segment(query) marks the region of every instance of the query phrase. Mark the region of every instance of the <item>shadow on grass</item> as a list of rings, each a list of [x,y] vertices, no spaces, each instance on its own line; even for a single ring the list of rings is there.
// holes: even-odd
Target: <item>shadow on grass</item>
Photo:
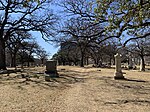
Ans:
[[[21,69],[16,69],[18,70],[0,70],[0,74],[8,74],[8,75],[12,73],[22,72]]]
[[[150,92],[150,83],[149,81],[145,81],[136,79],[130,79],[116,80],[112,78],[114,77],[100,77],[99,80],[104,81],[104,85],[107,86],[115,87],[115,88],[125,91],[131,91],[132,93],[141,94],[149,94]]]
[[[93,71],[87,72],[83,71],[83,72],[75,70],[59,70],[58,72],[68,73],[73,74],[73,73],[77,75],[84,74],[86,74],[91,72]]]
[[[1,75],[0,78],[0,84],[7,85],[12,85],[19,84],[18,88],[22,88],[20,87],[23,86],[28,85],[36,87],[38,86],[46,89],[51,88],[57,88],[62,89],[68,87],[70,87],[70,84],[79,83],[83,83],[85,79],[84,76],[80,77],[78,76],[80,75],[74,73],[64,74],[59,74],[59,77],[57,78],[53,78],[55,77],[50,78],[50,81],[45,81],[45,75],[43,74],[39,74],[27,73],[23,73],[15,74],[15,76],[10,74],[9,76],[5,75]]]
[[[118,105],[131,103],[137,105],[150,105],[150,100],[146,100],[132,99],[128,99],[124,100],[119,100],[108,102],[104,102],[105,105]]]
[[[126,78],[123,80],[127,81],[140,82],[149,82],[147,81],[135,79],[128,79]]]
[[[137,79],[130,79],[126,78],[122,79],[114,79],[113,77],[109,77],[103,76],[104,77],[100,77],[99,79],[104,80],[113,80],[116,81],[114,80],[118,81],[116,80],[120,81],[118,80],[123,81],[138,82],[145,82],[145,83],[149,81],[147,81]]]

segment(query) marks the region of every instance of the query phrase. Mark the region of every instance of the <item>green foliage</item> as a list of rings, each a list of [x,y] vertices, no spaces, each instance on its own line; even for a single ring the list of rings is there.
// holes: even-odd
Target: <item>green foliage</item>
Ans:
[[[35,2],[39,4],[41,3],[40,0],[25,0],[23,4],[24,7],[28,7],[29,3],[31,2],[31,3]],[[42,0],[44,1],[46,0]]]
[[[120,35],[125,31],[127,31],[128,34],[131,34],[130,30],[132,29],[136,32],[140,30],[138,29],[143,29],[143,26],[146,31],[149,27],[150,28],[149,20],[150,16],[150,11],[149,9],[150,5],[150,1],[148,0],[96,0],[96,6],[94,10],[94,11],[96,15],[97,20],[103,17],[108,21],[108,23],[106,27],[105,26],[106,32],[110,31],[109,32],[113,31],[114,36],[116,33],[116,36],[118,31],[119,31],[118,36],[122,36]],[[136,36],[138,36],[137,34]]]

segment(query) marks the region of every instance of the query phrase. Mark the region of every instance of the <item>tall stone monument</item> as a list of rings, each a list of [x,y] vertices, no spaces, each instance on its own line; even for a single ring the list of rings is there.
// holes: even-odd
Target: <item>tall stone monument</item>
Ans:
[[[57,68],[57,61],[53,60],[48,60],[46,63],[46,69],[45,74],[46,72],[45,76],[45,80],[48,81],[50,80],[50,77],[58,77]]]
[[[124,79],[124,78],[121,67],[121,56],[118,52],[115,56],[115,69],[114,78],[117,79]]]
[[[140,71],[145,71],[145,69],[144,64],[142,59],[141,58],[140,65]]]

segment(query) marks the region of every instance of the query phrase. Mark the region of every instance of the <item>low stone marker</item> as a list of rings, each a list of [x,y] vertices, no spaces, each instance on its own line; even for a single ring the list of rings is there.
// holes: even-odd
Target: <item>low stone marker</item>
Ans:
[[[52,60],[48,60],[47,62],[46,60],[46,73],[56,73],[57,71],[57,66],[56,68],[57,64],[57,61]]]
[[[59,76],[57,72],[57,61],[52,60],[48,60],[46,63],[46,69],[45,74],[46,72],[45,76],[45,80],[48,81],[49,81],[51,77],[58,77]]]
[[[123,73],[121,67],[121,56],[118,52],[115,56],[115,67],[116,65],[115,69],[114,78],[117,79],[124,79]]]

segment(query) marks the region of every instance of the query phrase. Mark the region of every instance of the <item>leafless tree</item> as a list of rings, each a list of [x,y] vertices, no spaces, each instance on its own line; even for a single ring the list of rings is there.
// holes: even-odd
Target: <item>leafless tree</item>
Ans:
[[[6,42],[10,39],[10,35],[15,31],[39,31],[42,35],[43,38],[52,36],[53,34],[54,23],[56,23],[56,17],[52,12],[49,7],[49,5],[51,2],[51,0],[40,0],[39,2],[31,1],[28,2],[24,0],[0,0],[0,69],[6,69],[5,56],[5,48]]]

